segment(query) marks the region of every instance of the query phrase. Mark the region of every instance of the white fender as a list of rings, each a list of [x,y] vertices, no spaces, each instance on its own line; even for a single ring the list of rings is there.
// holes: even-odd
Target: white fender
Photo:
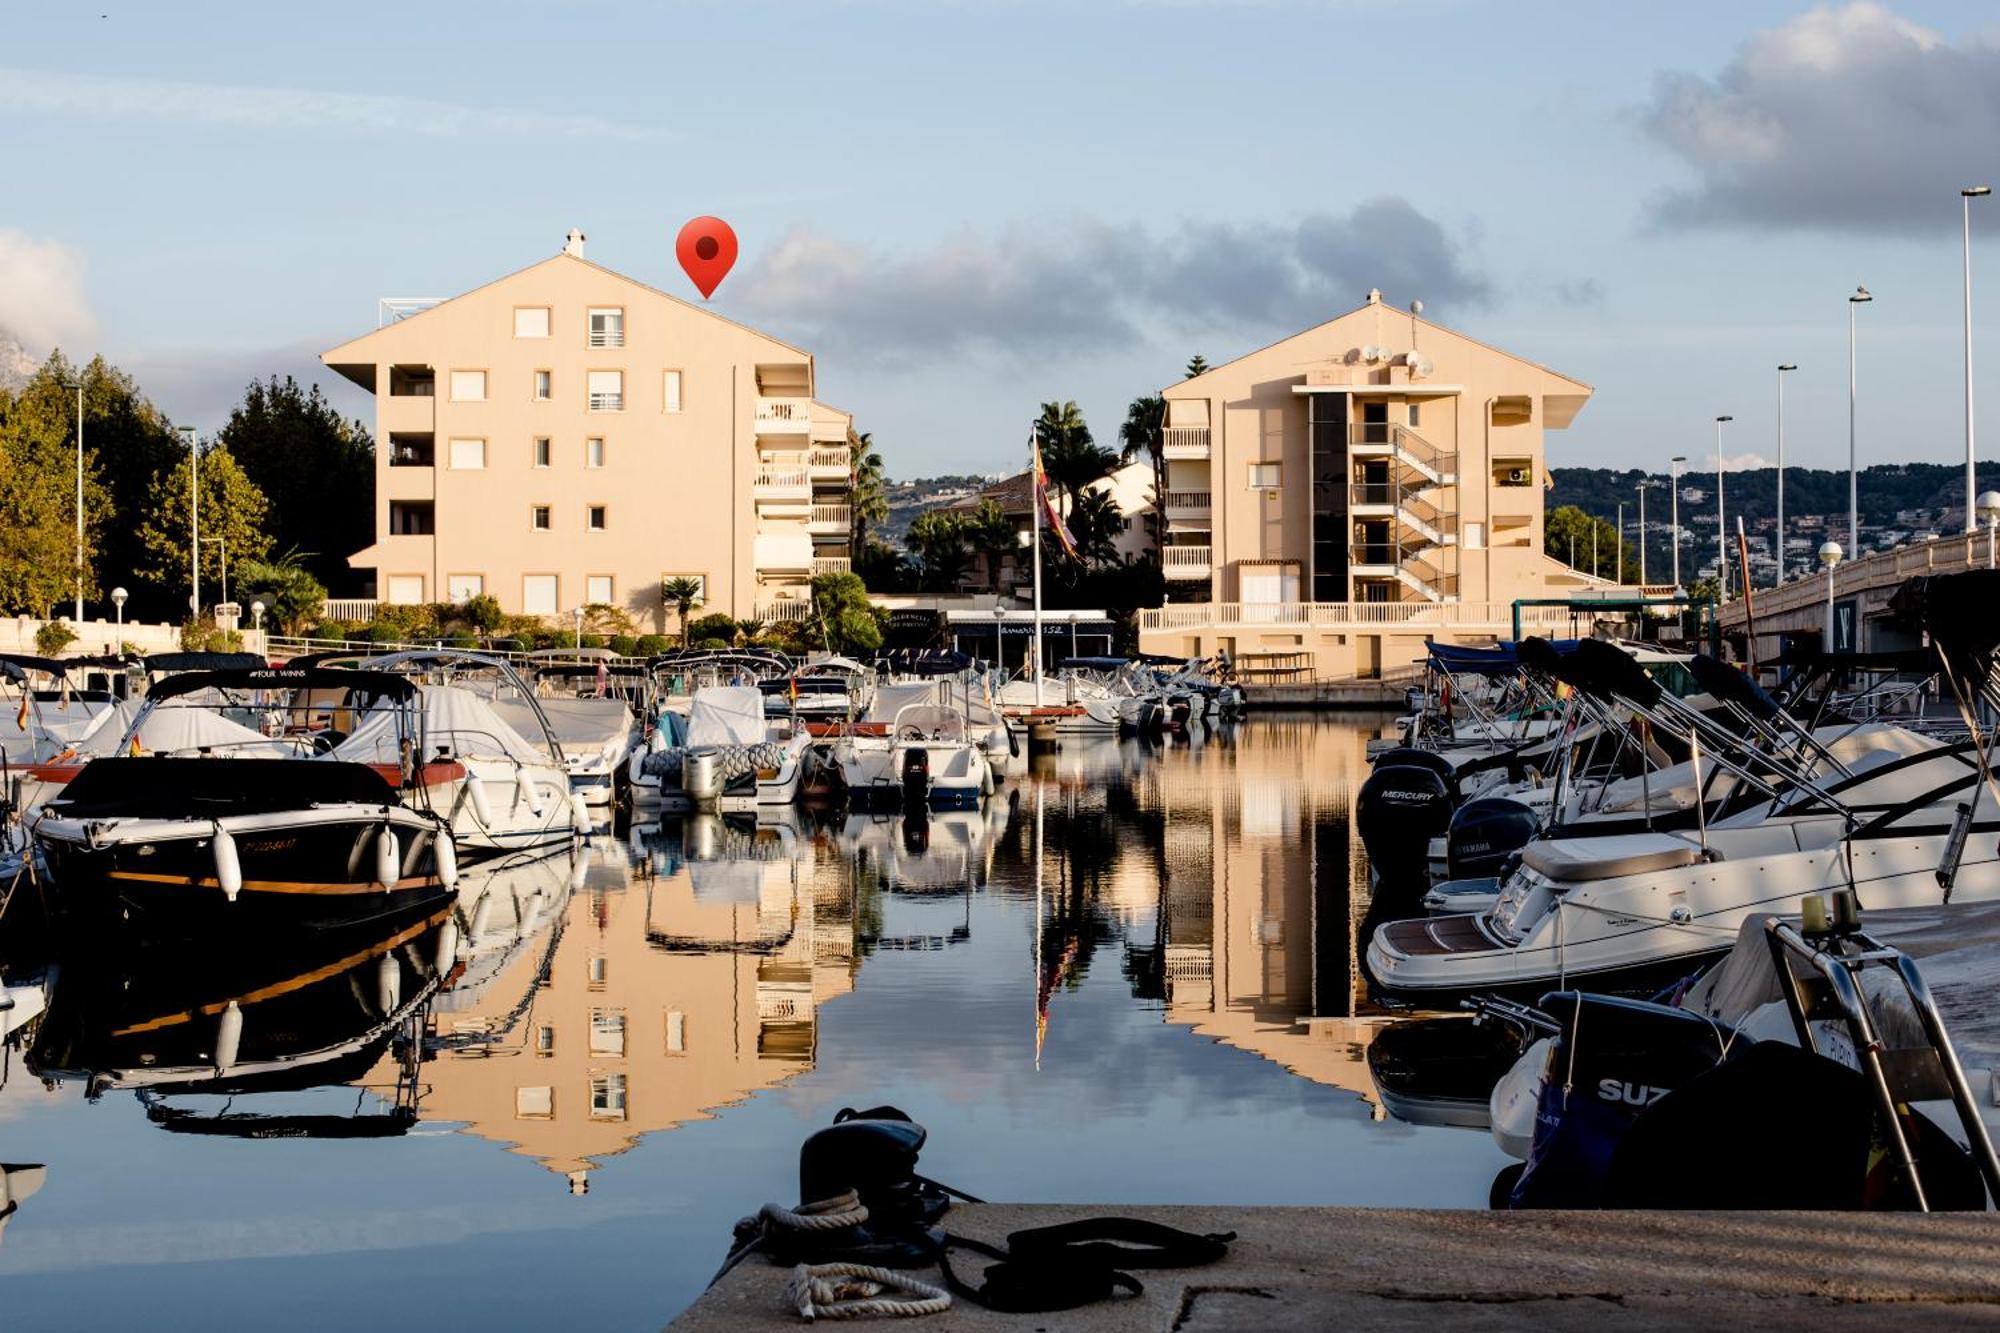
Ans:
[[[582,794],[573,792],[570,797],[571,820],[573,828],[580,834],[587,835],[592,831],[593,822]]]
[[[448,831],[440,829],[433,836],[433,849],[436,872],[441,883],[448,889],[455,889],[459,875],[454,839]]]
[[[525,766],[521,766],[516,769],[517,775],[517,807],[525,805],[538,817],[541,813],[536,785]]]
[[[473,912],[470,925],[470,934],[474,940],[483,939],[490,930],[493,914],[496,909],[494,893],[488,892],[481,895]]]
[[[238,851],[232,835],[225,829],[218,826],[212,841],[212,853],[218,882],[227,902],[235,902],[244,884]]]
[[[538,889],[529,899],[522,909],[517,929],[517,938],[523,940],[532,936],[540,927],[548,904],[542,892]]]
[[[482,827],[489,829],[493,827],[493,814],[485,786],[478,773],[468,768],[465,787],[474,815]]]
[[[572,865],[569,884],[572,891],[580,892],[587,883],[590,860],[587,848],[577,847],[572,851]]]
[[[669,748],[665,728],[656,726],[647,738],[646,749],[653,753],[659,753]]]
[[[237,1062],[243,1029],[243,1014],[236,1000],[230,1000],[219,1018],[213,1062],[217,1074],[226,1076]]]
[[[435,971],[441,976],[447,974],[456,962],[460,940],[460,933],[455,916],[448,918],[440,933],[434,963]]]
[[[392,828],[385,824],[378,832],[376,842],[375,880],[385,891],[393,888],[401,877],[401,856],[399,840]]]
[[[379,1013],[386,1016],[399,1008],[402,982],[401,967],[394,953],[390,952],[380,956],[377,967],[377,1001]]]

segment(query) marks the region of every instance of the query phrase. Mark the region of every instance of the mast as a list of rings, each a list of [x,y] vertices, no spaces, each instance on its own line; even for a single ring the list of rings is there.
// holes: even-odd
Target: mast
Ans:
[[[1043,703],[1043,651],[1041,538],[1043,509],[1047,502],[1044,472],[1038,446],[1031,431],[1031,456],[1032,464],[1031,487],[1033,494],[1032,562],[1033,566],[1033,618],[1031,660],[1035,684],[1035,702],[1038,707]]]

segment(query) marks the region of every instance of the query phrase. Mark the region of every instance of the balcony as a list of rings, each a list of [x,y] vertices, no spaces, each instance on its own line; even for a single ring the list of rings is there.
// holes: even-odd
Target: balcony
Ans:
[[[849,448],[842,447],[814,447],[807,452],[806,461],[814,480],[845,479],[851,475],[852,457]]]
[[[429,434],[412,435],[396,434],[390,436],[389,466],[393,468],[431,468],[434,463],[434,436]]]
[[[852,572],[852,564],[851,557],[846,555],[828,556],[815,555],[812,561],[812,573],[816,576],[830,574],[843,574]]]
[[[756,603],[754,607],[754,618],[771,624],[799,623],[808,619],[812,612],[812,601],[801,598]]]
[[[844,534],[851,531],[853,519],[852,506],[844,504],[813,504],[810,509],[808,520],[808,530],[815,534]]]
[[[436,399],[428,395],[392,395],[377,398],[377,436],[414,435],[434,435],[436,423]]]
[[[1206,425],[1196,426],[1168,426],[1163,432],[1163,457],[1170,460],[1207,460],[1210,456],[1210,428]]]
[[[1457,455],[1433,444],[1407,427],[1391,423],[1369,422],[1350,425],[1349,452],[1355,458],[1385,457],[1401,463],[1434,485],[1451,485],[1456,483]]]
[[[1162,565],[1164,578],[1178,580],[1205,580],[1211,577],[1211,560],[1212,548],[1207,545],[1173,545],[1162,548]]]
[[[1428,601],[1439,602],[1455,600],[1458,594],[1458,576],[1443,569],[1438,560],[1438,547],[1426,541],[1406,540],[1395,542],[1376,542],[1356,543],[1350,549],[1350,573],[1358,580],[1379,579],[1392,580]]]
[[[787,464],[759,466],[753,473],[752,481],[753,499],[759,501],[792,500],[796,501],[808,499],[812,490],[809,471],[801,466]]]
[[[1206,520],[1211,514],[1211,493],[1207,491],[1167,491],[1164,496],[1164,506],[1167,519],[1171,521]]]
[[[802,398],[774,398],[758,397],[754,410],[754,432],[760,436],[807,435],[811,429],[810,399]]]
[[[1432,546],[1453,545],[1457,543],[1457,515],[1425,494],[1426,485],[1369,482],[1351,484],[1349,490],[1350,513],[1364,517],[1370,510],[1390,514]]]

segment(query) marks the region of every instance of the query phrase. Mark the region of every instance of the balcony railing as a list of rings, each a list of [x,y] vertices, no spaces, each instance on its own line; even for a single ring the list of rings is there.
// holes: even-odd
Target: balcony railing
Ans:
[[[755,618],[773,624],[796,623],[808,619],[812,612],[812,604],[809,600],[797,599],[787,599],[770,602],[757,603],[754,608]]]
[[[1205,491],[1167,491],[1164,496],[1165,508],[1169,514],[1208,514],[1211,509],[1211,492]]]
[[[815,447],[807,452],[807,465],[817,475],[838,474],[844,476],[852,471],[852,452],[844,447]]]
[[[1207,459],[1210,455],[1210,429],[1207,425],[1195,426],[1169,426],[1163,432],[1163,456],[1168,459]]]
[[[1162,548],[1162,566],[1164,576],[1170,579],[1204,579],[1210,576],[1211,569],[1212,549],[1209,545],[1171,545]]]
[[[808,432],[811,424],[810,413],[810,400],[801,398],[759,398],[755,403],[754,424],[758,434],[796,434]]]
[[[816,504],[811,506],[809,516],[809,528],[816,530],[833,530],[845,532],[851,529],[853,520],[853,511],[851,506],[843,504]]]
[[[1385,627],[1448,630],[1512,631],[1513,602],[1470,602],[1391,601],[1385,602],[1354,602],[1174,603],[1137,612],[1141,631],[1190,630],[1235,626],[1290,626],[1331,629]],[[1522,633],[1569,632],[1574,626],[1572,613],[1563,607],[1522,606],[1520,612]]]
[[[1455,453],[1440,448],[1408,428],[1399,424],[1369,422],[1351,424],[1349,431],[1350,451],[1357,454],[1388,455],[1431,475],[1433,481],[1456,476],[1457,462]]]
[[[624,410],[625,402],[623,392],[593,392],[588,395],[588,410],[592,412],[619,412]]]
[[[392,441],[389,462],[390,467],[433,467],[435,454],[434,442],[426,440],[421,442]]]
[[[375,599],[330,599],[323,602],[322,615],[324,619],[355,622],[368,622],[374,618],[378,604]]]
[[[624,328],[621,322],[614,325],[601,325],[592,327],[589,333],[588,346],[595,349],[610,348],[622,348],[625,344]]]
[[[753,492],[772,494],[810,491],[810,476],[805,468],[793,466],[761,467],[754,472],[752,480]]]
[[[812,571],[814,575],[850,573],[852,569],[851,556],[841,555],[839,556],[814,556],[812,563]]]

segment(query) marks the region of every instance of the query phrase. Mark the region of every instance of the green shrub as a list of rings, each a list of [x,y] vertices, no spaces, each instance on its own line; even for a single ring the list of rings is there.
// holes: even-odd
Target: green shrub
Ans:
[[[495,596],[482,593],[467,600],[459,610],[459,614],[477,631],[484,634],[490,634],[500,629],[508,619]]]
[[[645,657],[657,656],[670,650],[673,642],[672,637],[661,634],[645,634],[638,637],[635,649],[635,655]]]
[[[35,641],[38,653],[44,657],[55,657],[78,638],[77,633],[65,622],[52,620],[45,623],[36,632]]]
[[[631,634],[617,634],[610,637],[609,645],[613,651],[622,657],[631,657],[637,655],[639,638]]]
[[[732,640],[712,636],[710,637],[697,639],[693,646],[698,649],[707,650],[724,650],[732,647]]]
[[[709,641],[720,639],[724,648],[733,643],[737,630],[737,623],[733,617],[723,614],[713,614],[694,619],[689,626],[689,637],[691,641],[703,646]]]

